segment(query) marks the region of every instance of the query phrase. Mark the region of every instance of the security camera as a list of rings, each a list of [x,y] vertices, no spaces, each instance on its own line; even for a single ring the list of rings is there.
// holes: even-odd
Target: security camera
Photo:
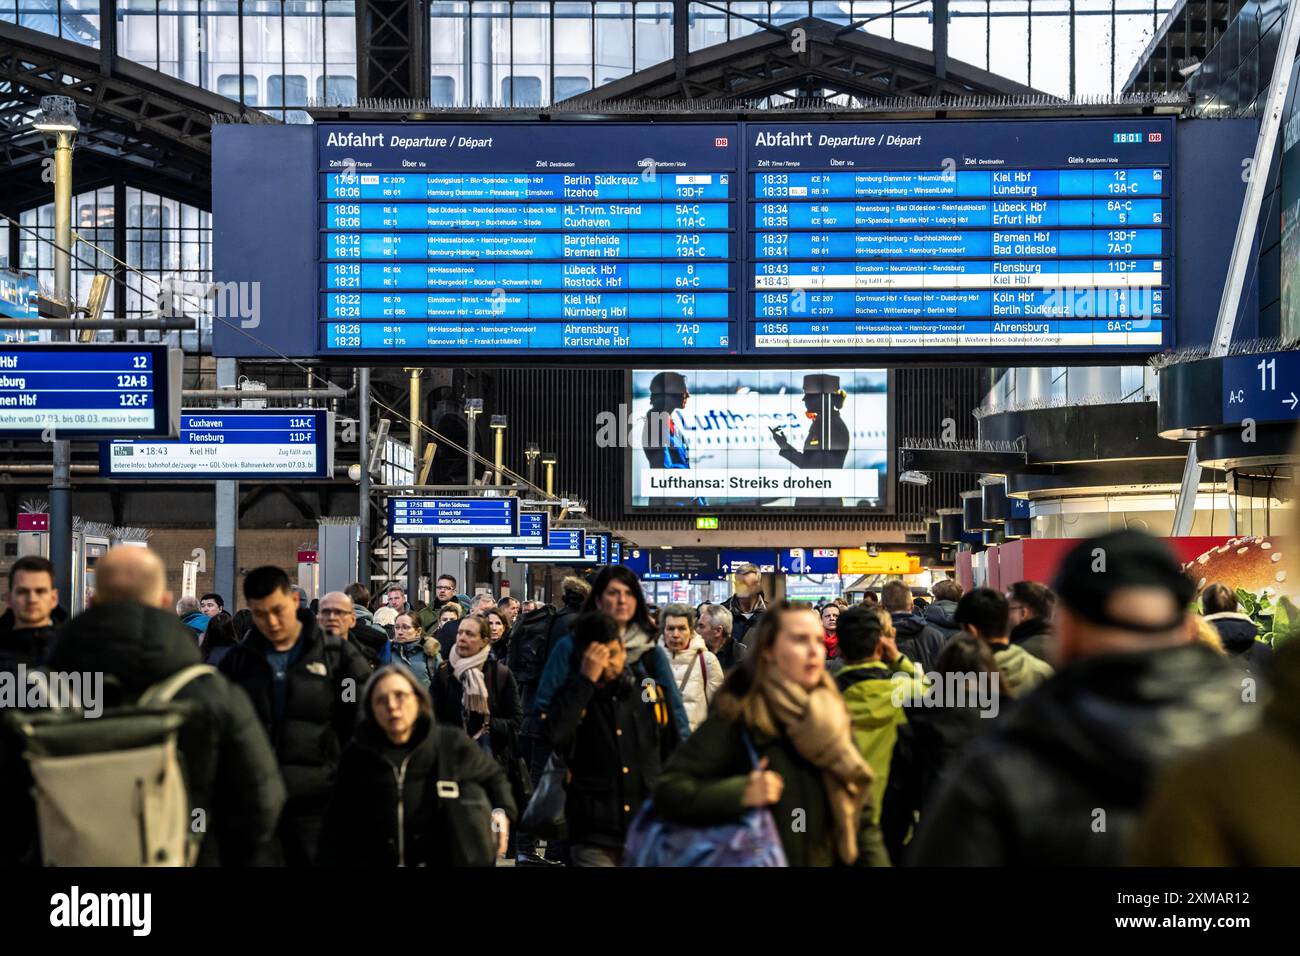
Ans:
[[[911,470],[902,472],[899,477],[899,481],[903,483],[925,486],[931,483],[931,478],[926,474],[919,471]]]

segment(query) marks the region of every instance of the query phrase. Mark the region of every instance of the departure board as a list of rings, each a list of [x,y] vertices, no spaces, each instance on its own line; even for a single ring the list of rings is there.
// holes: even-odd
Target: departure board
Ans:
[[[738,153],[736,124],[406,124],[323,124],[318,128],[319,212],[319,320],[321,352],[509,353],[726,354],[737,350]]]
[[[1173,296],[1173,119],[749,125],[744,128],[748,180],[745,261],[750,319],[743,348],[754,353],[899,349],[911,351],[1049,348],[1084,351],[1156,351],[1166,344]]]

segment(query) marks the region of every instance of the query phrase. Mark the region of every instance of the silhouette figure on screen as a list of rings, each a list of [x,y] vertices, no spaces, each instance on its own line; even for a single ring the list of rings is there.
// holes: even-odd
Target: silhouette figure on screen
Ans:
[[[783,434],[782,427],[771,427],[771,432],[780,450],[780,456],[801,469],[842,469],[850,447],[851,440],[850,431],[840,414],[847,396],[841,388],[839,376],[826,374],[809,374],[804,377],[804,403],[807,417],[812,421],[802,451],[796,451]]]
[[[684,409],[690,396],[685,376],[675,372],[659,372],[650,382],[650,410],[643,430],[642,447],[651,469],[676,469],[689,470],[691,466],[689,445],[684,429],[677,417],[677,412]],[[656,503],[681,506],[706,504],[706,499],[699,497],[665,497]]]

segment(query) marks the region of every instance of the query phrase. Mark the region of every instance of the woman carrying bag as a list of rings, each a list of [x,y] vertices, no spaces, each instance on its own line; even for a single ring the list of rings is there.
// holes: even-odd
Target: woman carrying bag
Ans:
[[[782,602],[770,608],[756,628],[749,632],[749,653],[743,664],[732,671],[719,691],[710,716],[673,754],[657,783],[653,797],[656,814],[672,824],[703,829],[741,820],[755,809],[768,808],[785,857],[790,866],[889,865],[877,825],[873,824],[869,799],[873,775],[854,743],[849,714],[826,666],[823,624],[814,608]]]

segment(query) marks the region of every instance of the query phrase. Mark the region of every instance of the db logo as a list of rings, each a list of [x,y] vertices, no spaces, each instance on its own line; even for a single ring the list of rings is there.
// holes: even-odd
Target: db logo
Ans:
[[[716,137],[715,140],[715,147],[726,147],[729,145],[729,141],[727,137]]]
[[[1153,143],[1162,141],[1162,133],[1158,132],[1148,132],[1148,141]]]

